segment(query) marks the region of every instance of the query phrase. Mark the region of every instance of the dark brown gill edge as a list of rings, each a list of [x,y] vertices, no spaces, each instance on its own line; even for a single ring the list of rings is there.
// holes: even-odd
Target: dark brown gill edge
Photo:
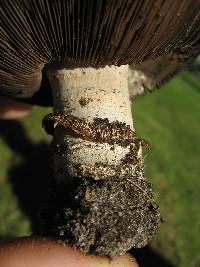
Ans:
[[[138,248],[145,246],[152,237],[161,221],[158,207],[155,203],[151,184],[144,178],[144,163],[140,151],[142,145],[147,144],[144,140],[137,138],[135,132],[123,123],[115,122],[110,123],[108,119],[96,119],[91,123],[66,113],[64,114],[50,114],[45,117],[43,124],[48,133],[53,133],[62,127],[66,134],[71,135],[75,138],[89,139],[96,143],[100,143],[104,142],[110,144],[111,148],[117,144],[128,147],[129,151],[121,161],[121,165],[103,164],[88,165],[78,164],[74,164],[66,159],[64,171],[65,179],[60,182],[56,182],[50,199],[42,213],[43,221],[43,233],[57,238],[88,254],[105,255],[112,258],[123,254],[132,247]],[[61,155],[68,153],[69,148],[64,142],[58,146],[54,138],[52,145],[54,152]],[[100,135],[103,131],[104,135]]]

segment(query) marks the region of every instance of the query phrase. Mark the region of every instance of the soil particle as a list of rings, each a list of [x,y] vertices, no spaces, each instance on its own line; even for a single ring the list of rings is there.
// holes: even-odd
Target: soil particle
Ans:
[[[79,105],[80,103],[81,107],[84,107],[88,105],[88,103],[92,101],[92,98],[87,98],[81,97],[79,101]]]

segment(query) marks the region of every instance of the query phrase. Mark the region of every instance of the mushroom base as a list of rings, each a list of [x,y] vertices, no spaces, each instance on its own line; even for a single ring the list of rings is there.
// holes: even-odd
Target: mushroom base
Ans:
[[[117,165],[110,165],[99,163],[94,165],[72,164],[70,161],[65,163],[67,167],[65,170],[65,179],[61,181],[57,181],[54,187],[54,191],[48,204],[48,208],[43,211],[43,234],[55,237],[79,249],[88,254],[105,255],[112,258],[123,254],[132,247],[139,248],[145,246],[153,236],[160,222],[160,218],[159,209],[154,200],[151,184],[144,177],[144,167],[142,155],[140,154],[141,144],[147,144],[144,140],[131,136],[126,141],[126,145],[131,147],[129,151],[121,160],[121,164]],[[55,118],[51,126],[52,115],[48,115],[46,118],[47,123],[46,130],[51,132],[52,126],[56,123],[57,127],[61,127],[59,123],[67,115],[54,115]],[[65,156],[68,150],[68,146],[61,146],[58,152],[56,144],[53,145],[55,152]],[[133,131],[121,125],[121,132],[124,127],[124,132]],[[115,123],[110,123],[110,128],[114,127]],[[66,121],[63,125],[70,127]],[[70,132],[72,133],[73,125]],[[84,136],[87,136],[85,132]]]
[[[143,158],[141,152],[141,147],[149,147],[148,143],[144,140],[136,137],[135,132],[123,123],[115,122],[110,123],[106,120],[98,119],[91,123],[68,114],[50,114],[45,117],[43,124],[48,133],[54,134],[55,130],[59,131],[63,130],[66,134],[71,135],[88,140],[88,142],[107,142],[113,149],[117,145],[123,146],[128,148],[127,154],[122,158],[120,165],[97,163],[95,165],[89,164],[82,164],[74,162],[67,158],[69,148],[69,144],[63,143],[58,144],[55,139],[52,144],[54,151],[57,155],[57,157],[65,155],[65,167],[61,166],[63,179],[59,179],[55,185],[53,194],[48,204],[48,209],[44,210],[43,215],[43,234],[55,237],[83,251],[88,254],[105,255],[112,258],[123,254],[128,250],[133,247],[139,248],[145,246],[154,234],[156,229],[160,223],[160,218],[159,209],[154,200],[151,184],[144,178],[144,167]],[[101,136],[99,130],[105,134]]]

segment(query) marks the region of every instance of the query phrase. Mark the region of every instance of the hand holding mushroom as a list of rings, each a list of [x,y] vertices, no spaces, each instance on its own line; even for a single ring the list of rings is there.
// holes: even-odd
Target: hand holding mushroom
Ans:
[[[46,131],[53,136],[55,187],[47,209],[43,211],[43,233],[57,238],[87,253],[112,257],[123,254],[132,247],[144,247],[152,237],[161,220],[158,207],[155,203],[150,183],[145,179],[142,148],[149,148],[148,142],[136,136],[130,105],[130,97],[159,86],[189,64],[200,51],[200,1],[186,0],[143,1],[105,0],[98,1],[90,0],[61,0],[49,1],[39,0],[35,1],[21,0],[16,2],[3,0],[0,4],[0,55],[0,90],[1,94],[33,103],[39,99],[47,102],[51,87],[53,99],[53,112],[44,118],[43,125]]]

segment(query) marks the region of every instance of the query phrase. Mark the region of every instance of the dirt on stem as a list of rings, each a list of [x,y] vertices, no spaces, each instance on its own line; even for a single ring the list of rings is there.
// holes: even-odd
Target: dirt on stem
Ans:
[[[91,123],[84,119],[80,119],[67,113],[63,114],[50,114],[45,117],[43,125],[48,134],[54,134],[55,129],[62,128],[66,129],[68,135],[97,143],[108,143],[111,147],[118,145],[128,147],[129,151],[117,166],[109,164],[97,163],[94,165],[87,165],[69,162],[66,156],[64,179],[63,183],[56,182],[54,189],[47,206],[42,212],[43,222],[43,233],[57,238],[89,254],[104,255],[112,258],[119,255],[123,254],[132,247],[138,248],[145,246],[152,237],[161,221],[158,207],[155,203],[151,184],[144,178],[144,163],[140,150],[142,146],[148,148],[150,147],[147,141],[137,137],[134,131],[129,128],[125,123],[115,122],[110,123],[108,119],[96,119]],[[54,139],[53,144],[54,152],[60,154],[67,154],[68,148],[65,142],[58,147]]]

